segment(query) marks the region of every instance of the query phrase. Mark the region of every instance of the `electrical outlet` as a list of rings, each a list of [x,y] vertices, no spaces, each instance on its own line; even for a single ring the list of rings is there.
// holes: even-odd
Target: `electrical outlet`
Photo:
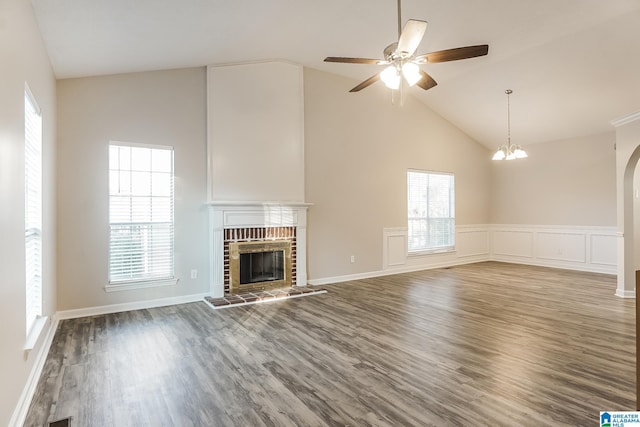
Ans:
[[[191,272],[191,279],[197,279],[198,275],[198,270],[196,269],[192,269]]]
[[[351,264],[355,263],[355,255],[351,255],[350,259],[350,263],[353,263]]]

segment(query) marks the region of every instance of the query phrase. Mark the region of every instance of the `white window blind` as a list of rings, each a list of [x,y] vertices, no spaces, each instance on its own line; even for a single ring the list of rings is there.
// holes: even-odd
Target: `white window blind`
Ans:
[[[454,179],[453,174],[418,171],[408,171],[408,252],[447,250],[453,250],[455,243],[455,202]]]
[[[168,279],[174,277],[174,233],[173,210],[174,202],[173,179],[173,148],[167,147],[111,144],[109,148],[110,200],[110,259],[109,264],[110,284]]]
[[[25,249],[26,331],[28,336],[38,317],[42,316],[42,118],[38,106],[27,88],[24,95],[25,111],[25,147],[24,151],[25,183]]]

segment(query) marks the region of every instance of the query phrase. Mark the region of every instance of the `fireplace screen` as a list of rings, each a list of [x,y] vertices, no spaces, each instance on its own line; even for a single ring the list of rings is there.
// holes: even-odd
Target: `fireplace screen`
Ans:
[[[289,287],[292,283],[292,273],[291,240],[271,240],[269,241],[237,242],[230,242],[229,249],[230,292],[234,293],[268,289],[280,287]]]
[[[262,282],[266,282],[284,279],[284,274],[285,262],[284,251],[268,251],[264,252],[253,252],[240,254],[240,285]]]

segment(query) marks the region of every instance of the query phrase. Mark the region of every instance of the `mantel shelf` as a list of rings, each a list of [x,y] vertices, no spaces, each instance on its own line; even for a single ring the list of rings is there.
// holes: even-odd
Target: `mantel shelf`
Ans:
[[[214,207],[286,207],[303,208],[307,208],[313,205],[312,203],[309,203],[297,201],[208,201],[207,205]]]

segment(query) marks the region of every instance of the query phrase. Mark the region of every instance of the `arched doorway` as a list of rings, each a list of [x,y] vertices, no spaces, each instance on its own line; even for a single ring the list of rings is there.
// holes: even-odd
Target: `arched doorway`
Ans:
[[[618,286],[616,290],[616,295],[623,298],[633,298],[636,296],[635,287],[635,281],[636,271],[640,269],[640,263],[637,256],[640,252],[640,236],[638,227],[640,224],[640,220],[636,216],[640,217],[640,198],[636,197],[636,193],[640,191],[640,142],[633,150],[627,161],[622,174],[622,192],[619,191],[618,197],[622,196],[622,217],[623,221],[622,226],[622,239],[623,247],[621,252],[619,249],[618,260]],[[620,201],[618,205],[620,208]],[[620,221],[620,215],[618,217]],[[618,227],[620,229],[620,223]]]
[[[621,297],[628,298],[636,297],[636,409],[640,410],[640,358],[640,341],[638,335],[640,328],[640,305],[637,298],[636,289],[636,252],[640,251],[640,245],[637,245],[634,233],[634,206],[635,202],[634,191],[634,179],[640,157],[640,112],[636,112],[620,119],[610,122],[616,129],[616,162],[617,214],[618,268],[618,282],[616,295]],[[635,208],[635,212],[640,216],[640,209]]]

